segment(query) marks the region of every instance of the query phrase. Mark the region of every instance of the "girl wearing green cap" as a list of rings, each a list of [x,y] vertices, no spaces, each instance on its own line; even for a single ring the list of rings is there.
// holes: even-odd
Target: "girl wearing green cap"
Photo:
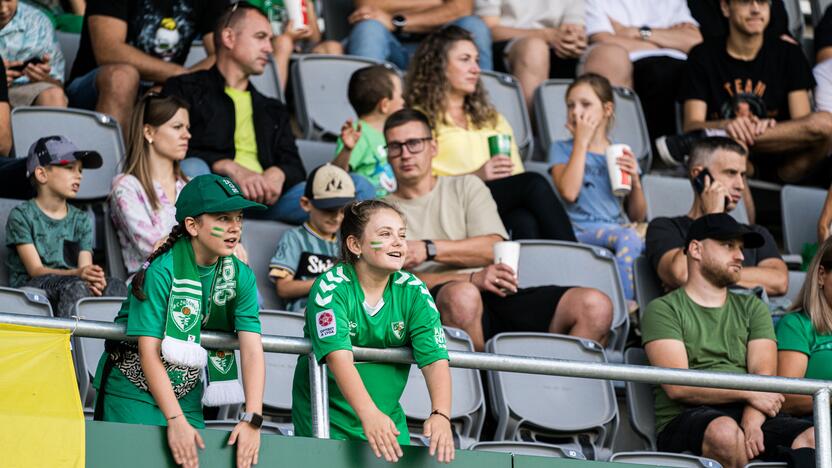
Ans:
[[[432,411],[424,423],[424,435],[430,438],[430,455],[436,455],[439,462],[450,462],[455,457],[450,419],[451,403],[451,382],[445,336],[435,304],[425,284],[412,274],[401,271],[407,255],[404,220],[396,208],[378,199],[348,205],[341,228],[341,255],[343,261],[318,277],[311,290],[307,304],[304,336],[310,339],[317,359],[328,364],[329,372],[329,402],[330,436],[334,439],[367,440],[376,455],[394,463],[403,455],[400,445],[409,445],[409,435],[404,413],[399,401],[408,380],[410,365],[384,363],[354,362],[352,346],[383,348],[409,346],[425,378],[431,398]],[[294,375],[292,419],[297,436],[312,436],[308,358],[301,355]]]
[[[169,445],[175,462],[187,467],[198,466],[197,447],[205,447],[196,429],[204,427],[201,407],[245,403],[243,419],[233,430],[228,443],[237,444],[237,466],[257,464],[265,370],[261,340],[255,277],[251,270],[231,253],[240,240],[243,208],[266,208],[245,199],[232,180],[214,175],[204,175],[193,179],[183,188],[176,203],[176,225],[163,245],[152,253],[132,281],[131,290],[115,321],[126,324],[126,335],[138,337],[138,342],[108,342],[97,371],[95,386],[99,388],[94,417],[99,420],[166,426]],[[201,330],[236,332],[239,339],[243,385],[239,384],[236,358],[233,350],[206,350],[200,346]],[[203,381],[206,377],[207,385],[203,393]]]

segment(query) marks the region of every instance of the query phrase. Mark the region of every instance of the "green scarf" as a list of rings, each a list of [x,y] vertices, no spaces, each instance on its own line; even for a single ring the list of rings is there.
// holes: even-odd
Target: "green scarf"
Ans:
[[[172,246],[173,258],[173,281],[167,307],[165,334],[162,344],[162,354],[168,362],[193,368],[207,368],[207,383],[202,402],[205,406],[219,406],[244,402],[244,392],[238,380],[238,370],[234,350],[206,351],[200,344],[202,327],[224,331],[233,331],[233,324],[229,319],[228,312],[235,304],[237,281],[237,271],[232,257],[222,257],[218,260],[207,308],[202,310],[202,288],[192,246],[189,239],[181,239]]]

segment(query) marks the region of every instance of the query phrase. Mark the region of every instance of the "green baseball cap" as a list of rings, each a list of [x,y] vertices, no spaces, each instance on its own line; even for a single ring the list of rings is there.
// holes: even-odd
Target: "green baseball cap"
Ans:
[[[264,210],[266,206],[249,200],[244,197],[238,185],[229,178],[213,174],[205,174],[191,179],[181,191],[176,201],[176,219],[180,224],[187,217],[195,217],[205,213],[215,213],[233,211],[249,208]]]

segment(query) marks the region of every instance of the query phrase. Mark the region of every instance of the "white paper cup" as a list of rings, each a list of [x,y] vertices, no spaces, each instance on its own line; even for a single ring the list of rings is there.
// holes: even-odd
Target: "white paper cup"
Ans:
[[[607,166],[613,193],[617,197],[622,197],[628,195],[632,188],[632,184],[631,175],[623,170],[617,162],[617,159],[623,155],[625,149],[631,151],[630,147],[625,144],[615,144],[609,146],[606,151]]]
[[[518,272],[520,249],[520,243],[513,241],[502,241],[494,244],[493,248],[494,258],[494,263],[497,264],[502,263],[510,267],[514,272],[515,276],[517,276]]]
[[[294,30],[304,29],[308,27],[306,23],[306,18],[303,11],[303,0],[283,0],[287,11],[288,19],[292,21]]]

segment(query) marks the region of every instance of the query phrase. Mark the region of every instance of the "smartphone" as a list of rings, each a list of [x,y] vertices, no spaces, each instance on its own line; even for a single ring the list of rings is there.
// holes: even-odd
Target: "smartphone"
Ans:
[[[692,182],[697,194],[701,194],[705,188],[705,176],[709,177],[711,183],[713,183],[714,179],[707,168],[703,168],[703,170],[694,178]],[[726,196],[725,199],[725,210],[727,213],[728,206],[730,202],[730,197]]]
[[[11,67],[8,68],[11,70],[21,72],[30,64],[40,64],[44,63],[41,57],[36,57],[28,59],[21,64],[17,66]]]

